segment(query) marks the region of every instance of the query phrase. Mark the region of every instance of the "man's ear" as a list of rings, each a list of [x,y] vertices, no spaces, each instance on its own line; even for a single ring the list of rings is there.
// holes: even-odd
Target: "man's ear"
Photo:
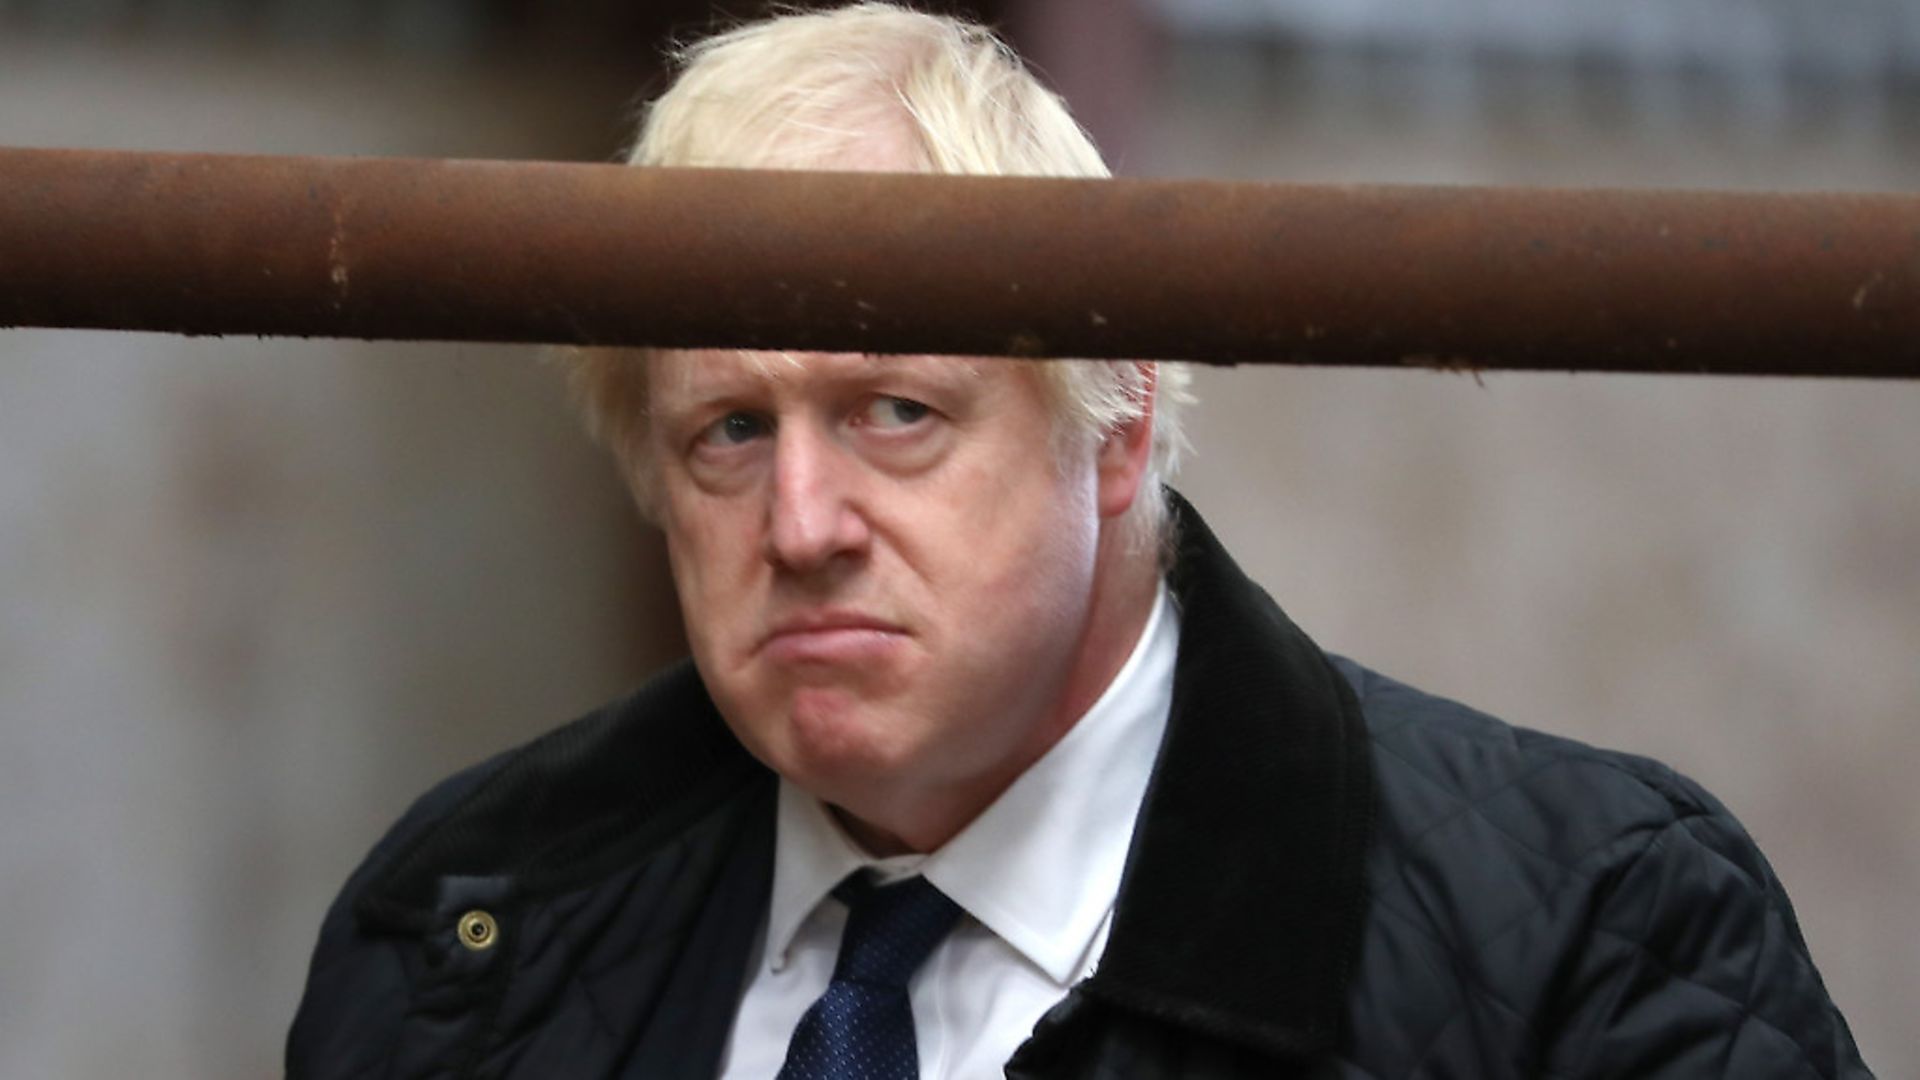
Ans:
[[[1139,362],[1141,379],[1136,385],[1139,396],[1139,414],[1106,432],[1097,450],[1098,509],[1102,518],[1115,518],[1126,513],[1138,498],[1151,454],[1157,367],[1149,362]]]

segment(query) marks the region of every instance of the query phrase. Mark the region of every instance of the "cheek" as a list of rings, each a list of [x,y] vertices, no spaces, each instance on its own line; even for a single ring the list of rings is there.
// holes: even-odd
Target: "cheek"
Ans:
[[[726,598],[746,587],[751,568],[752,538],[741,533],[747,523],[723,505],[700,505],[689,508],[684,500],[669,508],[662,521],[670,568],[691,635],[705,636],[702,615],[727,610]]]
[[[950,569],[959,580],[952,592],[980,618],[997,623],[1012,620],[1014,633],[1057,626],[1060,619],[1082,608],[1090,589],[1097,553],[1098,525],[1091,479],[1046,475],[1025,483],[1007,483],[1004,473],[981,486],[993,497],[956,520],[942,542]]]
[[[1020,479],[1005,485],[998,494],[999,508],[997,514],[1016,536],[1015,542],[1036,548],[1035,556],[1072,561],[1078,558],[1091,558],[1098,533],[1096,473],[1089,462],[1064,467],[1051,460],[1043,460],[1038,466],[1010,474]]]
[[[1084,613],[1091,595],[1096,561],[1095,531],[1081,528],[1079,515],[1062,518],[1042,536],[1036,537],[1022,563],[1024,572],[1022,583],[1035,623],[1057,629],[1064,624],[1074,622]]]

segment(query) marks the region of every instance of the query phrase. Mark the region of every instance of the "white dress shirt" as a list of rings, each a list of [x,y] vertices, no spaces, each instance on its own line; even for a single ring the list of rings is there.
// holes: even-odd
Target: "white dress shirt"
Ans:
[[[934,853],[877,859],[864,853],[818,800],[782,780],[779,787],[772,897],[720,1072],[724,1080],[768,1080],[780,1070],[794,1027],[831,981],[847,911],[830,891],[851,872],[871,866],[886,880],[922,874],[966,913],[909,984],[922,1079],[996,1077],[1038,1019],[1094,968],[1104,947],[1134,825],[1166,724],[1178,641],[1178,615],[1163,582],[1142,635],[1119,673],[1087,713],[975,820]]]

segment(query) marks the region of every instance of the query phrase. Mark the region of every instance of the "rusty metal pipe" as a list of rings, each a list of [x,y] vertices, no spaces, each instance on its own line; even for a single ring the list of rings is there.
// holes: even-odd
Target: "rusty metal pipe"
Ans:
[[[1272,185],[644,169],[608,165],[236,156],[0,149],[0,325],[108,328],[171,332],[1039,356],[1182,358],[1213,362],[1884,376],[1920,376],[1920,196]]]

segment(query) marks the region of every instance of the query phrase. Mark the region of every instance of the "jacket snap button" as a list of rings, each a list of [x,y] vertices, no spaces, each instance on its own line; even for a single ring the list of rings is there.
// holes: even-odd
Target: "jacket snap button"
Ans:
[[[457,927],[458,936],[461,944],[471,951],[481,951],[494,947],[498,938],[498,928],[495,918],[486,911],[477,909],[468,912],[460,917]]]

